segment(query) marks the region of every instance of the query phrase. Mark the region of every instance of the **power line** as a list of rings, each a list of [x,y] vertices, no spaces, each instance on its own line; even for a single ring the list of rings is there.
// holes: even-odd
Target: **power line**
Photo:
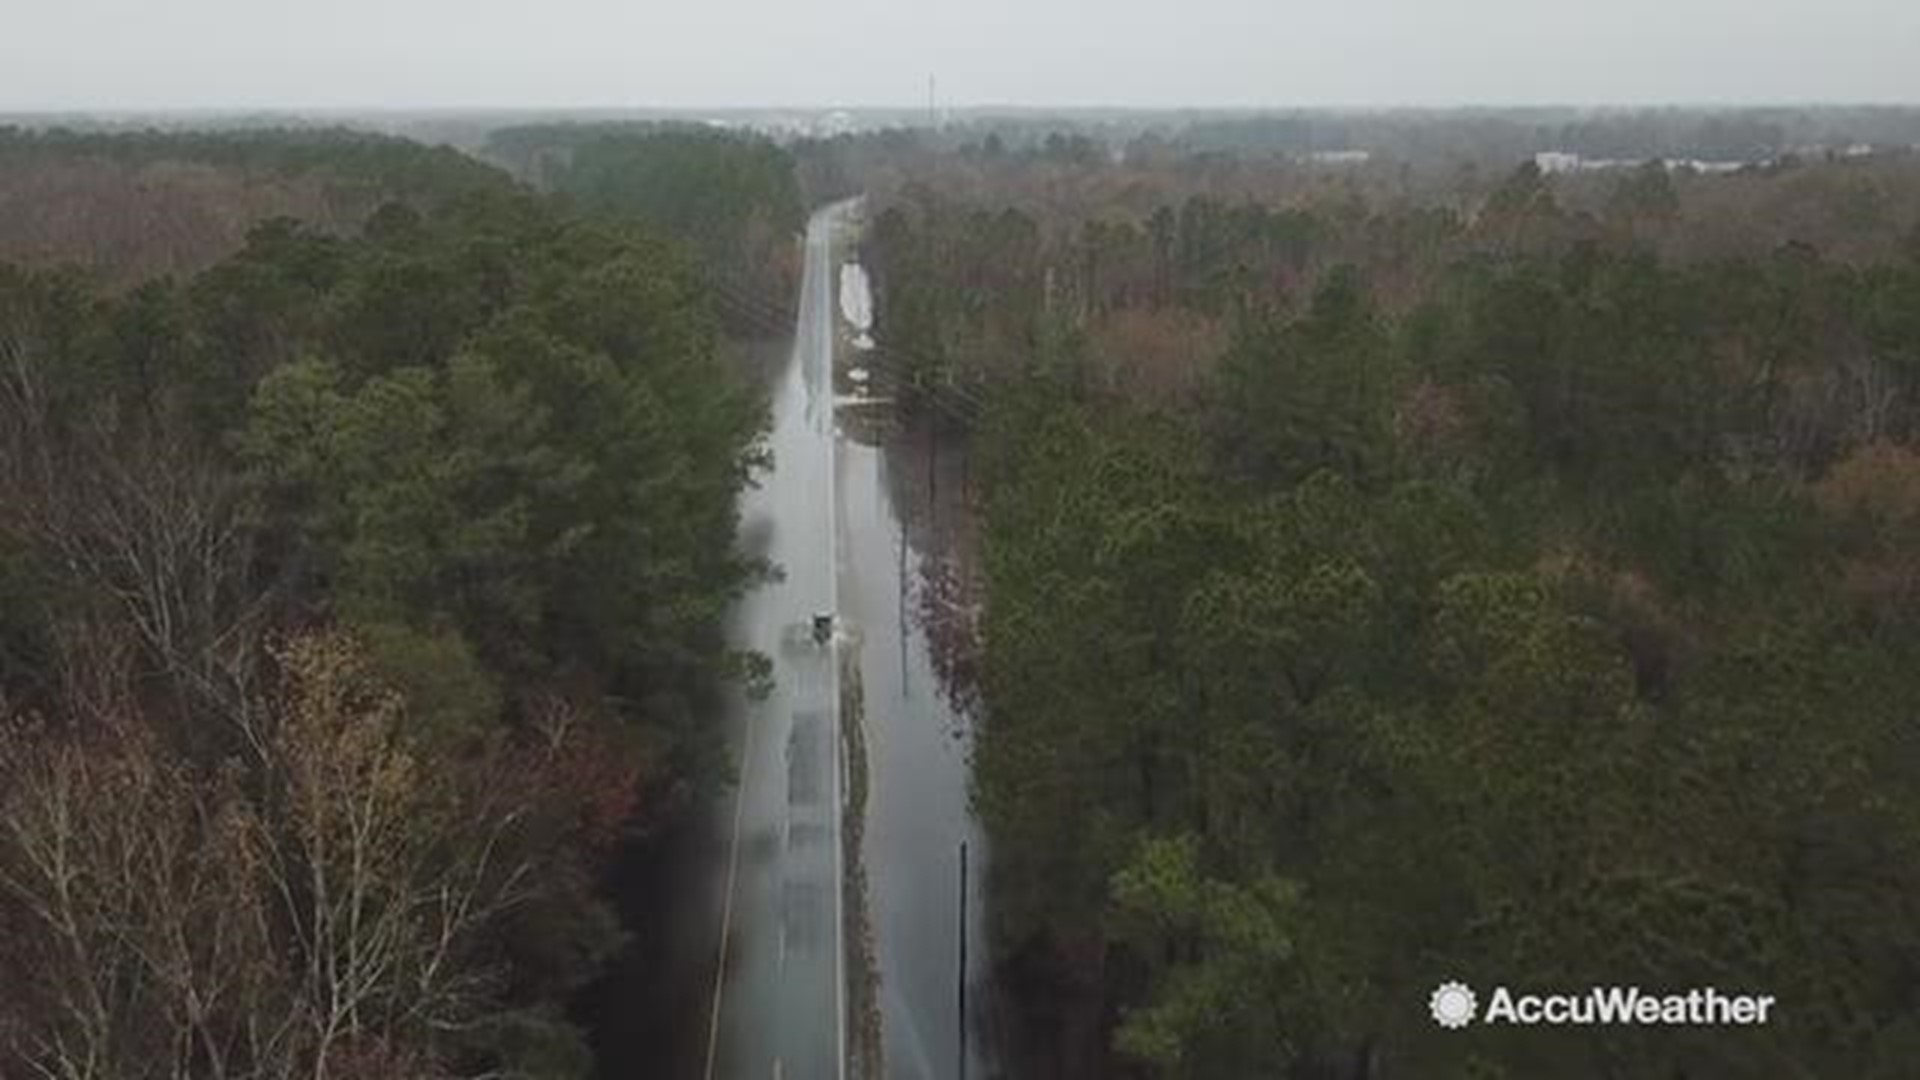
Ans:
[[[988,405],[980,396],[948,380],[944,385],[924,378],[923,373],[944,366],[923,353],[886,345],[859,353],[859,364],[889,380],[896,397],[906,393],[960,424],[972,428],[984,414]],[[716,299],[723,315],[729,315],[772,337],[791,333],[797,316],[793,309],[758,296],[717,273],[709,272],[700,279]]]

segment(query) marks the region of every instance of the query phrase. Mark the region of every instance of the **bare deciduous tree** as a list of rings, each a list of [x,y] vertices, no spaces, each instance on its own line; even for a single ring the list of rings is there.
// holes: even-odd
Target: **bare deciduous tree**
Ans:
[[[263,761],[243,754],[210,772],[176,757],[139,717],[73,718],[62,728],[15,718],[0,733],[0,942],[25,954],[6,958],[25,975],[0,998],[0,1072],[66,1079],[414,1077],[433,1074],[435,1056],[448,1036],[486,1023],[502,1008],[483,935],[530,892],[532,867],[515,842],[520,810],[510,803],[475,805],[408,748],[401,700],[373,678],[355,647],[342,636],[296,638],[275,652],[280,685],[259,709],[268,730]]]
[[[0,343],[0,538],[47,555],[42,564],[59,568],[69,595],[91,603],[50,613],[51,625],[78,619],[88,625],[78,632],[92,647],[111,640],[118,648],[136,641],[147,665],[167,676],[193,708],[212,708],[229,721],[258,753],[264,752],[256,703],[260,636],[281,593],[254,580],[253,534],[244,517],[240,481],[194,444],[171,408],[156,406],[129,420],[114,402],[58,407],[48,386],[46,359],[31,341],[15,335]],[[101,619],[123,622],[127,636],[102,637]]]

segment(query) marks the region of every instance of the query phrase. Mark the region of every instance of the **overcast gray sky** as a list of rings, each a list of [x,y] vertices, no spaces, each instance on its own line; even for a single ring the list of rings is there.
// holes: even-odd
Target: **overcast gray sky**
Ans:
[[[167,107],[879,105],[923,102],[930,71],[951,104],[1284,105],[1592,103],[1920,102],[1920,0],[1037,0],[314,0],[0,0],[0,109]]]

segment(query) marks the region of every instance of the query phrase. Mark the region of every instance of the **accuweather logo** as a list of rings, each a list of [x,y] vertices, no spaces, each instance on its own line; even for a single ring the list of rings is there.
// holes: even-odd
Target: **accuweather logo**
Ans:
[[[1476,999],[1472,990],[1464,984],[1456,981],[1447,981],[1436,988],[1430,996],[1430,1011],[1435,1021],[1443,1028],[1458,1029],[1466,1026],[1473,1020],[1476,1010]]]
[[[1505,986],[1495,987],[1482,1010],[1475,992],[1464,983],[1449,980],[1440,984],[1429,997],[1429,1009],[1434,1020],[1442,1029],[1459,1030],[1478,1019],[1480,1023],[1531,1026],[1637,1025],[1644,1026],[1751,1026],[1771,1023],[1776,997],[1768,995],[1724,993],[1714,988],[1698,988],[1679,993],[1650,994],[1637,987],[1596,986],[1579,993],[1515,993]]]

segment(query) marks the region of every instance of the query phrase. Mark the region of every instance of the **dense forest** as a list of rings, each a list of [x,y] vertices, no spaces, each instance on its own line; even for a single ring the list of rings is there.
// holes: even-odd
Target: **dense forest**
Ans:
[[[499,193],[512,188],[508,177],[452,150],[341,129],[103,133],[89,130],[0,128],[0,261],[43,267],[78,265],[109,286],[128,287],[162,275],[191,276],[239,250],[252,226],[277,217],[293,218],[330,233],[349,232],[389,201],[427,208],[466,194]]]
[[[0,267],[0,971],[0,1073],[72,1077],[581,1077],[594,1063],[567,1004],[622,942],[602,877],[621,845],[669,821],[721,775],[711,696],[748,667],[724,646],[718,617],[764,570],[734,554],[735,496],[759,463],[760,399],[727,361],[695,256],[644,224],[560,208],[480,164],[388,140],[262,136],[13,137],[4,153],[46,162],[133,160],[356,178],[394,196],[357,221],[270,219],[252,226],[241,247],[191,275],[126,283],[82,268]]]
[[[483,153],[535,185],[562,195],[588,211],[632,217],[680,240],[700,258],[717,308],[735,330],[766,335],[790,330],[788,312],[799,283],[799,264],[792,238],[803,227],[802,195],[792,155],[765,137],[685,124],[603,122],[595,124],[554,124],[511,127],[491,133]]]
[[[1147,168],[1068,152],[966,147],[951,166],[902,169],[877,199],[865,253],[878,288],[880,367],[979,458],[981,624],[961,672],[976,671],[985,724],[975,763],[976,800],[993,840],[994,947],[1040,1075],[1173,1077],[1900,1076],[1919,1052],[1920,755],[1910,705],[1920,694],[1920,207],[1911,157],[1777,164],[1717,177],[1655,165],[1559,180],[1530,165],[1426,202],[1315,181],[1238,193],[1195,188],[1241,165],[1206,159]],[[1750,1030],[1437,1029],[1425,1012],[1434,985],[1453,979],[1547,991],[1614,983],[1664,991],[1710,986],[1779,995],[1782,1022]]]

